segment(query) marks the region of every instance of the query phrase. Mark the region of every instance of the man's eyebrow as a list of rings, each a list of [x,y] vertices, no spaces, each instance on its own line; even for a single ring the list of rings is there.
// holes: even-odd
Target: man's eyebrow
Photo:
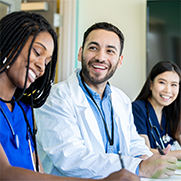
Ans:
[[[100,45],[96,42],[93,41],[89,43],[88,46],[92,44],[99,46]]]
[[[116,50],[117,51],[118,51],[116,47],[111,45],[106,46],[109,48],[112,48]]]
[[[41,43],[37,42],[36,42],[34,42],[40,45],[46,50],[48,49]]]
[[[92,44],[99,46],[99,43],[93,41],[89,43],[88,46],[90,46]],[[116,50],[117,51],[118,51],[116,47],[112,45],[107,45],[108,48],[112,48]]]

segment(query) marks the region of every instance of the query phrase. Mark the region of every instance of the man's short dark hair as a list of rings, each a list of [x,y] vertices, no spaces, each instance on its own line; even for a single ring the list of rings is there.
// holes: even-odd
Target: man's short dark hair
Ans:
[[[105,22],[98,22],[100,23],[96,23],[92,25],[92,26],[88,28],[84,34],[82,46],[83,49],[85,44],[88,34],[89,35],[91,31],[101,29],[109,31],[111,31],[117,34],[120,40],[120,48],[121,46],[120,52],[120,56],[121,56],[124,45],[124,36],[120,30],[115,26],[109,23]]]

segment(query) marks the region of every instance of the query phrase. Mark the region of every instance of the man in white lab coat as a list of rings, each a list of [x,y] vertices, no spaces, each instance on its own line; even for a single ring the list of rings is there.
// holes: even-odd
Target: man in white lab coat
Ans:
[[[82,46],[79,51],[78,59],[82,64],[82,69],[76,69],[74,73],[65,81],[57,84],[53,86],[49,97],[43,107],[35,111],[38,130],[37,139],[38,143],[39,153],[45,172],[57,175],[85,178],[103,178],[107,176],[111,173],[122,169],[117,151],[121,152],[123,161],[126,169],[141,176],[150,177],[168,177],[173,174],[176,167],[176,160],[174,157],[162,156],[158,154],[153,155],[145,144],[143,139],[137,134],[136,129],[133,123],[133,119],[130,100],[121,90],[110,85],[108,81],[117,69],[121,66],[123,58],[122,51],[124,43],[124,37],[120,30],[111,24],[102,22],[104,23],[97,23],[92,26],[85,32]],[[164,150],[166,154],[170,150]]]

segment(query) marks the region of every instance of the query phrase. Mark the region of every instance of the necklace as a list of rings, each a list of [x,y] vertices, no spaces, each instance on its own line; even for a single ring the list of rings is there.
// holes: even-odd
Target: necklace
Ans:
[[[80,73],[82,83],[87,92],[97,108],[104,124],[105,130],[108,137],[108,140],[111,146],[114,144],[114,124],[113,117],[113,113],[112,100],[111,103],[111,112],[112,126],[112,130],[111,130],[112,132],[111,137],[108,131],[107,125],[105,120],[99,107],[94,99],[90,93],[83,80],[82,71]]]

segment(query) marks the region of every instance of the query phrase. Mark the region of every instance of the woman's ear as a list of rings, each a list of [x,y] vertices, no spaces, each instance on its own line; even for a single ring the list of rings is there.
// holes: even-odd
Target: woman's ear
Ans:
[[[117,68],[120,68],[122,64],[123,59],[123,55],[122,54],[119,58],[119,62],[118,63]]]
[[[78,61],[80,61],[81,63],[82,59],[82,45],[79,49],[78,56]]]
[[[153,81],[151,79],[150,81],[150,90],[152,90],[153,85]]]

